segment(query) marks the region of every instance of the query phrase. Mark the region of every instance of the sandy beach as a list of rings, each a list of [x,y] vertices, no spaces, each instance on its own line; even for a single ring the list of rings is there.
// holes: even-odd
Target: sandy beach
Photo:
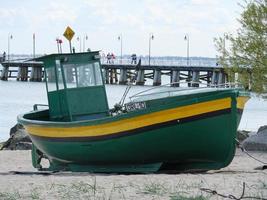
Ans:
[[[267,198],[267,171],[254,169],[263,165],[249,157],[239,150],[237,150],[236,155],[232,163],[227,167],[220,170],[203,173],[187,174],[189,173],[175,174],[143,174],[134,175],[102,174],[79,173],[61,172],[50,174],[38,174],[36,169],[31,166],[31,151],[0,151],[0,199],[115,199],[113,200],[122,199],[172,199],[224,199],[221,197],[204,192],[200,188],[206,188],[214,190],[223,195],[233,195],[239,198],[242,194],[243,182],[245,182],[245,192],[244,196],[251,196],[261,198]],[[267,160],[267,153],[259,153],[252,153],[252,155],[266,162]]]

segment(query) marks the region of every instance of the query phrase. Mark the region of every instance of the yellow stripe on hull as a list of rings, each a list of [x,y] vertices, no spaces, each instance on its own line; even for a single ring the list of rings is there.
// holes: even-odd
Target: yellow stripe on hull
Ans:
[[[100,136],[112,134],[135,129],[155,124],[162,123],[173,120],[177,119],[184,118],[215,111],[226,109],[231,107],[231,97],[227,98],[205,102],[190,105],[156,112],[117,121],[113,122],[109,122],[104,124],[83,126],[75,127],[52,127],[34,126],[26,125],[25,127],[28,132],[33,135],[47,137],[55,137],[59,138],[70,137],[87,137]],[[240,105],[241,106],[243,105],[243,101],[241,98]]]
[[[245,96],[241,96],[237,98],[237,108],[243,110],[246,103],[249,99],[251,97]]]

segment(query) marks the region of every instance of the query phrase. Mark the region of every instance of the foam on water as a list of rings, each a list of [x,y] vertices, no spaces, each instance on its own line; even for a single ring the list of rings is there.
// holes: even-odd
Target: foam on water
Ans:
[[[16,124],[16,119],[18,114],[24,113],[32,110],[34,104],[38,103],[43,104],[47,104],[46,88],[44,83],[22,82],[10,81],[6,82],[4,81],[0,81],[0,141],[6,140],[9,136],[10,128]],[[242,129],[252,131],[257,131],[258,128],[263,125],[267,125],[267,101],[257,97],[253,96],[248,102],[245,109],[239,129]],[[109,106],[112,107],[115,103],[119,102],[125,90],[126,86],[114,85],[107,85],[106,88],[109,102]],[[133,86],[128,95],[129,96],[146,89],[152,86]]]

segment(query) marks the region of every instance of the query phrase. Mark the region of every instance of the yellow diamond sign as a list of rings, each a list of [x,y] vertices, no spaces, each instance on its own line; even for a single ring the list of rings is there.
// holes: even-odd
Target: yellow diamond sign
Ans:
[[[72,29],[68,26],[65,31],[63,35],[64,35],[67,40],[71,41],[75,33]]]

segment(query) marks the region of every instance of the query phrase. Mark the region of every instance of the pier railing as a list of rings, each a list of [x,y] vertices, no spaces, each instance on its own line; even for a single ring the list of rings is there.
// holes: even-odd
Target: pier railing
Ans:
[[[151,58],[150,61],[150,65],[155,66],[159,65],[174,66],[187,66],[187,59],[185,58],[166,58],[162,57],[158,58],[157,57],[155,58]],[[148,57],[142,57],[135,61],[134,61],[130,58],[122,58],[124,59],[117,58],[112,60],[112,59],[109,60],[105,58],[101,58],[101,63],[106,65],[110,64],[111,65],[128,65],[133,64],[133,65],[138,63],[139,59],[141,60],[142,65],[149,65],[149,61]],[[216,66],[216,61],[215,59],[191,58],[190,61],[189,66]]]

